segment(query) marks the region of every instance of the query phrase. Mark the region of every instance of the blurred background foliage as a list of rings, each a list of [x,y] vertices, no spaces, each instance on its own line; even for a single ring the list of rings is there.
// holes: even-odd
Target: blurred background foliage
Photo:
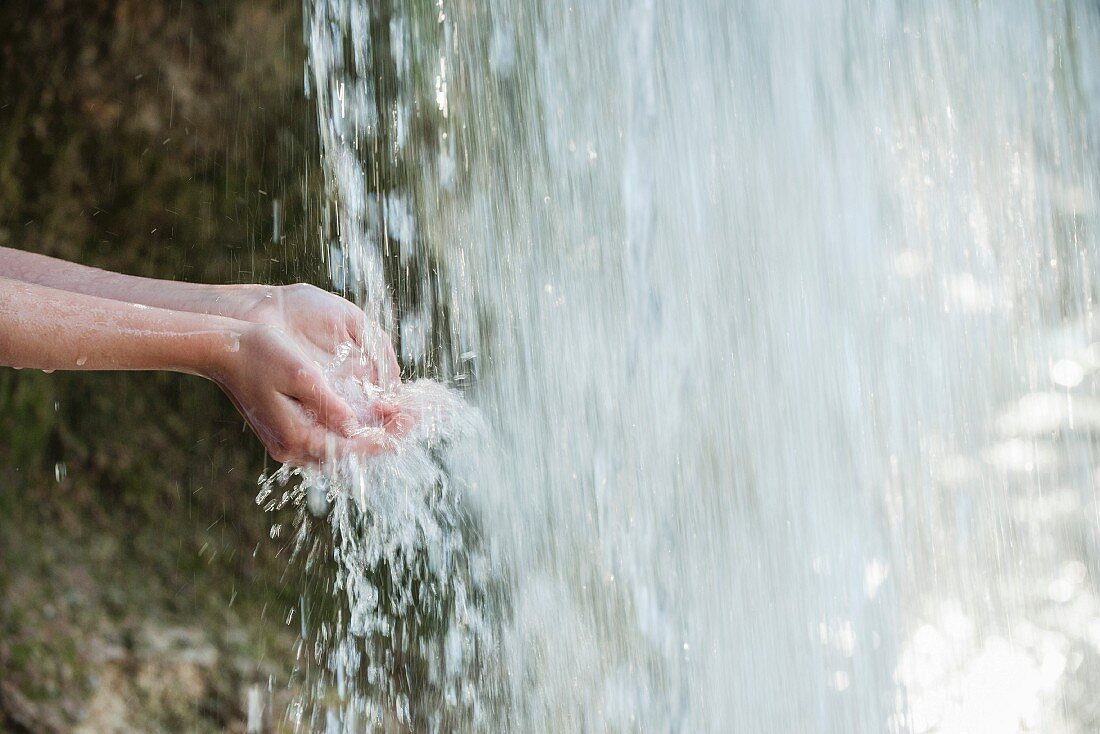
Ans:
[[[293,601],[283,545],[267,537],[270,521],[254,504],[256,478],[265,468],[264,451],[216,387],[199,379],[169,374],[40,373],[0,369],[0,731],[244,731],[249,697],[277,711],[268,687],[278,690],[292,666],[294,637],[285,622]],[[0,9],[0,243],[131,274],[208,282],[326,282],[315,235],[316,145],[312,107],[302,94],[303,60],[301,9],[297,0],[4,0]]]

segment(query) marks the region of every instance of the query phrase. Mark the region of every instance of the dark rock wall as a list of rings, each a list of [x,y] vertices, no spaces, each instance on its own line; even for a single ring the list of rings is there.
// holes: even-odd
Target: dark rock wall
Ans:
[[[285,552],[266,534],[272,519],[254,505],[255,479],[265,467],[264,452],[217,388],[196,378],[165,374],[34,373],[0,369],[0,731],[244,731],[248,696],[278,711],[266,689],[285,689],[294,640],[284,621],[295,600],[296,579],[285,574]],[[304,98],[300,6],[296,0],[5,0],[0,6],[0,243],[134,274],[211,282],[324,282],[309,204],[317,158],[312,107]]]

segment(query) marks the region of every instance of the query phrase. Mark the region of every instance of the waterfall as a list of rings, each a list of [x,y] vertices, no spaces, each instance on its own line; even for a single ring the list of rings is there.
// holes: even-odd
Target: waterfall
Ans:
[[[321,231],[333,281],[394,332],[407,370],[459,388],[485,419],[486,435],[461,450],[462,511],[486,567],[479,612],[488,630],[461,676],[467,697],[409,680],[404,723],[436,730],[725,732],[1085,732],[1100,719],[1088,692],[1100,675],[1100,550],[1095,476],[1100,338],[1095,321],[1100,23],[1096,8],[1072,1],[730,0],[438,0],[306,0],[307,92],[316,103],[328,196]],[[334,729],[363,730],[372,723],[331,718]]]

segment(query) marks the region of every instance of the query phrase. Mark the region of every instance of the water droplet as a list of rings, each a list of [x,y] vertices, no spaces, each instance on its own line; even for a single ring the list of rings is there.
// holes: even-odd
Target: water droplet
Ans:
[[[67,468],[65,463],[60,461],[55,463],[55,480],[59,483],[63,481],[67,476]]]
[[[1083,366],[1074,360],[1068,359],[1061,359],[1054,363],[1050,369],[1050,375],[1053,382],[1061,386],[1069,388],[1075,387],[1080,384],[1083,380],[1085,373]]]
[[[87,360],[87,356],[80,356],[76,361],[77,366],[82,366],[86,364]]]

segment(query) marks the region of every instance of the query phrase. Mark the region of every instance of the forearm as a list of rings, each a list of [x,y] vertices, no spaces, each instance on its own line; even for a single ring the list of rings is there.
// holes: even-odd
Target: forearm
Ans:
[[[273,289],[269,286],[247,285],[210,285],[160,280],[121,274],[24,251],[0,247],[0,277],[96,297],[172,310],[237,318],[246,313]]]
[[[33,283],[0,277],[0,365],[48,370],[166,370],[209,375],[238,348],[241,335],[248,325],[232,319],[198,313],[181,312],[60,290]]]

